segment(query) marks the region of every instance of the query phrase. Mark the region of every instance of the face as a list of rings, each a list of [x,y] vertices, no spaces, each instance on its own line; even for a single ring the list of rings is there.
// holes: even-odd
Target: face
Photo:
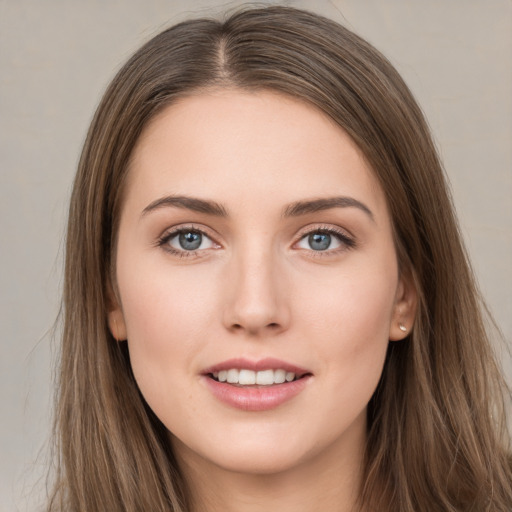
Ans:
[[[347,135],[319,110],[297,100],[271,92],[246,93],[235,90],[221,90],[190,96],[166,108],[147,126],[134,150],[122,207],[116,259],[118,303],[109,314],[109,323],[116,339],[127,339],[134,374],[144,398],[169,431],[174,449],[182,460],[194,459],[233,471],[266,474],[297,467],[333,454],[340,457],[364,445],[366,408],[380,377],[389,341],[405,337],[398,325],[410,326],[415,294],[399,274],[386,198],[359,150]]]

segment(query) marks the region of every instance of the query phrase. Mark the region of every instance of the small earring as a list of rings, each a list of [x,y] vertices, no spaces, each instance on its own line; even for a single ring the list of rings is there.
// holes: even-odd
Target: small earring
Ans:
[[[403,332],[407,332],[407,330],[406,326],[402,323],[400,321],[399,325],[399,329]]]

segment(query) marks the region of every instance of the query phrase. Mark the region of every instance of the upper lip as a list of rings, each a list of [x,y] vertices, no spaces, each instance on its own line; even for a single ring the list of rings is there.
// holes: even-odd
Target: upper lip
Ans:
[[[293,372],[298,377],[300,377],[311,372],[305,369],[281,360],[273,358],[266,358],[255,361],[243,358],[233,358],[216,364],[205,369],[202,373],[205,375],[211,374],[225,370],[234,369],[246,369],[254,371],[261,371],[270,369],[275,370],[281,369],[287,372]]]

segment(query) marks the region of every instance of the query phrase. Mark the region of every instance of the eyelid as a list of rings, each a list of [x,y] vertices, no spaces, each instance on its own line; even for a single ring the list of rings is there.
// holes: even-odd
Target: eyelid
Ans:
[[[318,224],[316,225],[309,225],[301,229],[297,235],[296,239],[293,243],[293,248],[306,237],[314,233],[327,233],[336,236],[341,244],[341,247],[333,249],[328,249],[324,251],[316,251],[310,248],[309,252],[314,253],[315,256],[330,255],[345,251],[354,248],[356,245],[356,238],[347,230],[338,226],[329,224]],[[302,250],[308,251],[308,249],[299,249]]]
[[[222,248],[221,244],[217,241],[217,237],[211,234],[209,229],[208,229],[203,226],[199,226],[193,223],[187,223],[183,224],[179,224],[168,228],[157,238],[155,245],[160,247],[167,252],[178,257],[201,257],[201,253],[205,253],[212,249]],[[170,246],[168,242],[181,233],[188,232],[192,232],[190,231],[199,233],[203,236],[207,237],[211,241],[214,246],[204,249],[199,249],[187,251]]]
[[[189,231],[195,231],[210,239],[214,245],[213,249],[223,248],[221,244],[217,241],[219,237],[211,233],[211,229],[192,223],[185,223],[176,225],[168,228],[159,236],[155,244],[169,253],[179,257],[200,257],[204,255],[213,248],[199,249],[189,251],[175,248],[168,244],[169,240],[181,233]],[[295,238],[291,248],[296,248],[297,244],[306,237],[314,233],[326,233],[336,236],[342,247],[318,251],[300,248],[300,250],[307,251],[318,257],[326,256],[336,254],[356,247],[356,239],[348,230],[332,224],[311,224],[300,229]]]

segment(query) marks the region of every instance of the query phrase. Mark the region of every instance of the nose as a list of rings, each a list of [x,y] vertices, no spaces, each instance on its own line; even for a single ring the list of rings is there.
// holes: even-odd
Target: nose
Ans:
[[[224,325],[230,332],[240,332],[253,337],[259,337],[275,335],[287,329],[290,321],[290,313],[283,273],[278,269],[277,257],[270,252],[252,248],[235,256],[229,270],[228,284],[224,304]]]

